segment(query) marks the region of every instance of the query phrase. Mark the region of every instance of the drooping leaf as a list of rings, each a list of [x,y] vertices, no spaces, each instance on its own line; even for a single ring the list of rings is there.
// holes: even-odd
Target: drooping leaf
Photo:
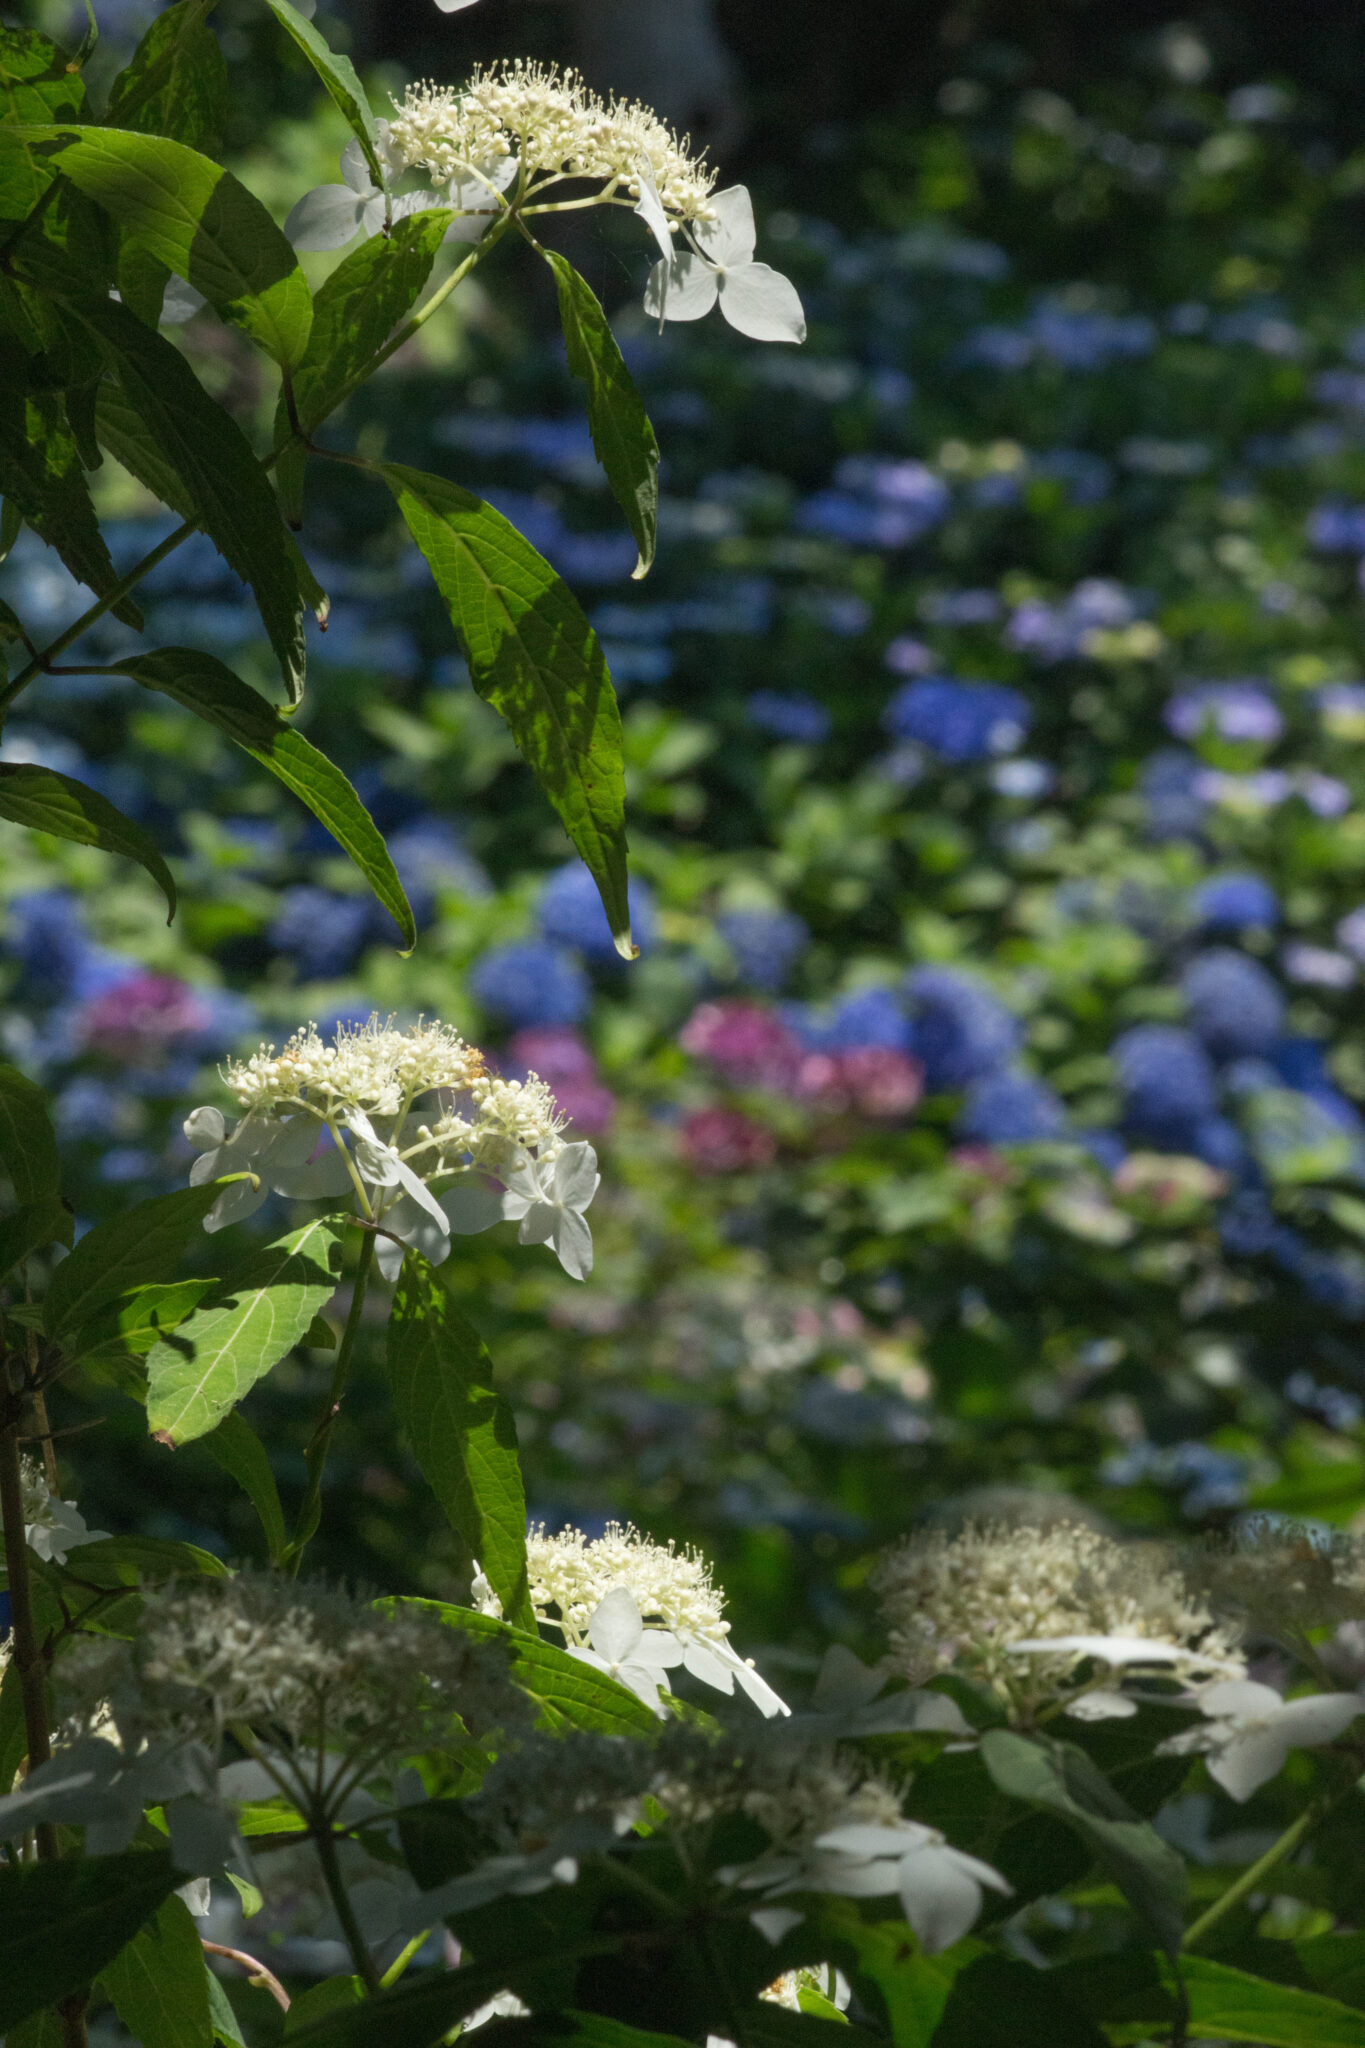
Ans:
[[[293,368],[306,350],[312,314],[311,293],[291,246],[263,205],[230,173],[195,150],[163,136],[62,123],[48,128],[27,127],[11,132],[11,144],[59,144],[55,167],[101,206],[162,263],[201,293],[224,318],[238,325],[284,368]]]
[[[348,58],[333,51],[313,25],[285,0],[265,0],[274,15],[307,58],[362,148],[375,184],[382,186],[386,175],[378,154],[378,131],[365,91]]]
[[[657,538],[659,449],[655,433],[600,303],[584,279],[563,256],[548,250],[545,256],[555,275],[569,370],[587,386],[589,423],[595,451],[640,552],[634,577],[644,577],[653,562]]]
[[[598,885],[618,952],[633,957],[628,908],[622,741],[619,710],[600,644],[574,596],[545,560],[504,517],[476,496],[438,477],[396,465],[380,465],[415,541],[426,558],[467,654],[476,691],[501,714]]]
[[[0,1866],[0,2028],[7,2028],[89,1984],[183,1880],[166,1850],[135,1850],[117,1854]]]
[[[392,1604],[419,1607],[444,1623],[504,1645],[515,1681],[540,1704],[540,1724],[557,1732],[571,1727],[612,1735],[640,1734],[657,1730],[657,1718],[638,1697],[616,1681],[537,1635],[473,1610],[433,1600],[403,1599]]]
[[[151,837],[98,792],[59,772],[30,763],[0,764],[0,818],[81,844],[94,846],[139,862],[160,886],[173,918],[176,905],[175,881]]]
[[[13,1066],[0,1062],[0,1160],[13,1185],[18,1201],[25,1205],[46,1201],[55,1204],[60,1198],[60,1171],[55,1134],[48,1111],[45,1092]]]
[[[66,54],[45,36],[28,28],[6,27],[0,35],[0,123],[7,125],[41,123],[80,116],[84,100],[84,84],[78,73],[69,71]],[[20,149],[0,157],[0,219],[11,221],[24,219],[53,178],[52,166]]]
[[[202,526],[232,568],[252,590],[292,700],[302,693],[305,664],[301,591],[296,546],[281,517],[273,488],[240,428],[205,391],[176,347],[122,306],[110,301],[75,309],[100,339],[116,379],[123,409],[102,394],[97,405],[96,428],[111,453],[177,511]]]
[[[348,854],[397,925],[407,948],[417,941],[414,917],[384,842],[346,776],[217,658],[193,649],[168,648],[137,656],[116,666],[116,671],[174,698],[223,731],[302,800]]]
[[[113,591],[119,580],[97,521],[86,480],[79,445],[60,392],[34,388],[26,360],[11,340],[0,338],[0,490],[48,545],[54,548],[72,575],[102,597]],[[141,627],[142,615],[130,597],[114,605],[115,616],[135,627]]]
[[[160,1438],[175,1445],[189,1441],[211,1431],[252,1386],[293,1348],[339,1284],[343,1222],[320,1217],[254,1255],[238,1273],[223,1281],[170,1336],[159,1341],[148,1354],[147,1426]]]
[[[364,367],[412,307],[429,276],[433,260],[453,216],[447,209],[424,210],[395,221],[390,234],[370,237],[338,266],[317,293],[309,348],[293,379],[297,411],[305,429],[312,429],[330,413],[356,373]],[[284,438],[277,418],[277,441]]]
[[[287,2038],[337,2011],[359,2004],[366,1996],[364,1983],[355,1975],[342,1975],[314,1984],[294,1996],[285,2019],[284,2033]]]
[[[216,0],[175,0],[149,26],[126,69],[115,79],[110,92],[107,119],[114,128],[166,136],[197,149],[214,149],[228,114],[229,76],[222,52],[206,20]]]
[[[1268,1980],[1199,1955],[1182,1955],[1178,1966],[1189,2004],[1189,2038],[1257,2044],[1257,2048],[1365,2048],[1365,2012],[1323,1993]],[[1103,2024],[1126,2028],[1145,2023],[1145,2029],[1160,2036],[1169,2030],[1177,2012],[1175,1968],[1168,1957],[1150,1952],[1125,1951],[1066,1962],[1053,1973],[1063,1994]]]
[[[1177,1951],[1183,1931],[1187,1878],[1184,1860],[1150,1825],[1133,1814],[1089,1757],[1072,1744],[1037,1741],[1006,1729],[992,1729],[981,1740],[981,1756],[996,1786],[1010,1797],[1062,1818],[1080,1834],[1093,1854],[1168,1952]]]
[[[101,1973],[100,1984],[130,2034],[145,2048],[213,2048],[214,2031],[210,2009],[208,1975],[203,1948],[193,1919],[183,1899],[172,1895]]]
[[[73,1230],[73,1217],[60,1203],[44,1200],[23,1206],[0,1221],[0,1276],[8,1274],[34,1251],[54,1242],[70,1243]]]
[[[395,1413],[429,1485],[470,1559],[478,1559],[510,1622],[534,1631],[535,1624],[528,1596],[525,1501],[511,1407],[493,1385],[493,1363],[485,1345],[463,1315],[437,1273],[411,1254],[403,1264],[389,1325],[387,1360]]]
[[[137,241],[125,240],[121,245],[117,269],[117,287],[122,304],[146,326],[155,328],[160,324],[166,288],[172,273]],[[101,389],[106,391],[111,387],[104,385]]]
[[[243,1417],[234,1410],[229,1412],[204,1439],[205,1446],[219,1464],[235,1478],[249,1497],[262,1523],[271,1562],[278,1562],[287,1550],[289,1537],[274,1475],[264,1445]]]
[[[1050,1973],[996,1954],[980,1955],[958,1975],[932,2039],[935,2048],[1108,2048],[1105,2036],[1083,2008],[1071,2002]]]
[[[207,1974],[211,2017],[215,2040],[225,2048],[249,2048],[222,1983],[210,1970]]]
[[[222,1189],[210,1182],[204,1186],[182,1189],[144,1201],[88,1231],[55,1271],[44,1302],[44,1326],[49,1336],[61,1339],[86,1327],[105,1305],[116,1301],[131,1289],[157,1280],[174,1266]]]
[[[162,1580],[191,1577],[223,1578],[228,1568],[213,1553],[182,1539],[124,1535],[81,1546],[70,1567],[84,1581],[110,1588],[122,1585],[135,1589],[142,1579]]]

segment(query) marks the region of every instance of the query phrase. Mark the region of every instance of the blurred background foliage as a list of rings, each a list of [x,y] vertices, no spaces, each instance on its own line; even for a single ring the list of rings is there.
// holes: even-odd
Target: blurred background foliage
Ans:
[[[760,205],[760,249],[796,279],[812,323],[804,349],[756,348],[714,322],[653,333],[638,307],[646,260],[617,225],[566,228],[564,243],[609,306],[665,448],[659,563],[643,586],[597,469],[542,277],[502,257],[351,403],[363,451],[444,470],[508,511],[584,599],[607,646],[628,729],[640,961],[616,962],[600,910],[494,716],[479,703],[386,499],[336,464],[310,475],[304,543],[334,603],[301,722],[350,772],[388,834],[424,929],[410,960],[327,836],[210,733],[101,679],[49,679],[6,730],[0,756],[76,771],[153,829],[177,861],[184,908],[168,930],[150,884],[97,855],[1,829],[0,1029],[8,1055],[50,1084],[83,1220],[184,1178],[180,1122],[227,1051],[373,1009],[442,1015],[516,1069],[541,1071],[603,1158],[594,1279],[580,1288],[506,1228],[456,1249],[460,1284],[516,1405],[535,1514],[595,1529],[614,1514],[707,1548],[752,1644],[861,1633],[863,1559],[918,1518],[1073,1501],[1125,1528],[1215,1528],[1256,1507],[1347,1525],[1365,1508],[1365,609],[1365,141],[1360,8],[1211,7],[1174,21],[1163,6],[727,4],[625,9],[494,0],[453,18],[405,0],[326,13],[374,92],[506,52],[584,61],[713,135]],[[62,1400],[63,1460],[91,1523],[252,1549],[251,1513],[201,1445],[169,1453],[95,1385]],[[451,1591],[454,1556],[388,1416],[375,1362],[336,1433],[320,1564],[407,1590]],[[225,0],[218,17],[239,113],[223,153],[279,216],[333,169],[344,133],[257,12]],[[185,547],[145,584],[150,632],[209,645],[269,689],[252,609],[207,542]],[[245,1403],[293,1493],[328,1362],[323,1348],[274,1373]],[[57,628],[82,602],[57,560],[26,533],[0,577],[27,619]],[[268,420],[274,398],[231,334],[191,323],[179,332],[200,373]],[[160,511],[108,462],[96,480],[116,554],[144,550]],[[95,65],[112,69],[153,10],[117,0]],[[23,18],[65,31],[65,9],[46,0]]]

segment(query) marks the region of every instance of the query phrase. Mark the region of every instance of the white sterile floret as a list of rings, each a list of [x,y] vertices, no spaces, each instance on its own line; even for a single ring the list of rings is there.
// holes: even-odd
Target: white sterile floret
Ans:
[[[504,1218],[520,1222],[519,1241],[524,1244],[551,1243],[565,1271],[578,1280],[585,1280],[593,1267],[592,1235],[583,1215],[600,1183],[595,1151],[586,1141],[579,1141],[563,1147],[552,1160],[533,1159],[525,1151],[502,1172],[508,1188],[501,1204]]]
[[[1356,1693],[1326,1693],[1284,1700],[1273,1688],[1245,1678],[1210,1685],[1200,1693],[1196,1703],[1212,1724],[1206,1728],[1194,1727],[1164,1741],[1158,1754],[1206,1753],[1209,1773],[1235,1800],[1242,1802],[1282,1770],[1291,1748],[1322,1746],[1335,1740],[1365,1709],[1365,1698]]]
[[[571,1528],[550,1537],[542,1526],[532,1526],[527,1539],[530,1596],[539,1620],[562,1631],[570,1647],[597,1649],[592,1632],[596,1618],[610,1596],[623,1588],[641,1620],[658,1616],[667,1632],[666,1641],[681,1646],[680,1662],[696,1679],[730,1695],[737,1683],[766,1717],[790,1711],[752,1665],[739,1657],[728,1641],[729,1625],[723,1618],[723,1596],[712,1582],[710,1567],[698,1553],[655,1544],[632,1527],[612,1523],[596,1541]],[[648,1628],[630,1657],[666,1664],[670,1659],[655,1655]]]
[[[477,241],[501,207],[500,191],[515,171],[514,163],[477,166],[467,178],[442,191],[426,188],[398,193],[391,188],[407,168],[391,148],[389,123],[377,122],[376,154],[385,173],[384,183],[375,184],[370,165],[358,139],[349,139],[340,156],[342,183],[321,185],[302,196],[286,219],[284,233],[296,248],[307,251],[339,249],[362,231],[368,236],[381,232],[386,225],[420,211],[447,208],[459,214],[442,238],[446,241]]]
[[[636,1601],[626,1587],[617,1587],[601,1601],[587,1624],[588,1645],[570,1644],[568,1654],[601,1670],[625,1686],[661,1717],[664,1711],[659,1696],[666,1670],[683,1662],[683,1645],[668,1631],[646,1629]]]
[[[679,220],[706,219],[714,174],[647,106],[618,99],[605,101],[589,91],[578,73],[519,59],[476,71],[464,87],[445,87],[426,82],[409,87],[390,124],[390,147],[403,166],[425,169],[435,186],[446,186],[478,166],[514,156],[522,183],[522,199],[562,179],[599,184],[602,198],[639,199],[642,175],[652,176],[662,206]]]
[[[21,1460],[21,1489],[25,1542],[42,1560],[60,1565],[65,1564],[68,1552],[78,1547],[106,1539],[109,1532],[88,1529],[75,1503],[64,1500],[50,1492],[38,1463],[26,1457]]]
[[[644,309],[662,320],[688,321],[702,318],[718,301],[724,318],[740,332],[755,340],[801,343],[806,337],[806,323],[799,295],[786,276],[755,260],[756,233],[751,198],[745,186],[735,186],[713,195],[712,218],[690,225],[691,248],[672,252],[653,267],[646,293]]]

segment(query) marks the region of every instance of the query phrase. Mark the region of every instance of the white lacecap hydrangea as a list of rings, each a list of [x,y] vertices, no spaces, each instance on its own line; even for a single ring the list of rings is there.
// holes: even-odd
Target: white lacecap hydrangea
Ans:
[[[561,1630],[570,1654],[612,1674],[658,1712],[668,1670],[681,1666],[700,1681],[729,1696],[738,1686],[766,1716],[789,1713],[785,1704],[754,1667],[731,1647],[722,1594],[714,1584],[709,1565],[694,1551],[654,1543],[631,1526],[612,1524],[594,1541],[571,1527],[551,1536],[539,1525],[528,1533],[528,1573],[531,1599],[540,1622]]]
[[[449,1255],[451,1234],[473,1234],[504,1218],[519,1221],[521,1243],[550,1243],[570,1276],[584,1280],[592,1267],[592,1239],[584,1214],[599,1185],[595,1151],[585,1141],[566,1141],[553,1094],[533,1073],[521,1082],[489,1074],[481,1053],[443,1024],[422,1022],[402,1030],[373,1016],[361,1027],[340,1026],[328,1044],[310,1023],[277,1052],[272,1045],[224,1070],[225,1083],[245,1114],[232,1130],[217,1107],[198,1107],[185,1122],[186,1137],[199,1154],[190,1172],[191,1185],[239,1174],[204,1219],[211,1232],[252,1214],[271,1190],[292,1200],[354,1198],[359,1218],[377,1227],[376,1259],[386,1278],[395,1279],[409,1246],[437,1265]]]
[[[42,1560],[62,1565],[72,1549],[106,1539],[109,1532],[89,1529],[75,1503],[64,1500],[49,1490],[41,1469],[36,1461],[26,1457],[21,1462],[21,1486],[25,1542]]]

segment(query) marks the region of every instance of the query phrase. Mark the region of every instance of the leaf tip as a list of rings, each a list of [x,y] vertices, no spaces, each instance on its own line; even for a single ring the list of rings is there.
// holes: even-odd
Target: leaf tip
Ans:
[[[648,573],[652,565],[652,556],[648,561],[642,552],[637,559],[637,563],[631,574],[631,580],[641,581]]]
[[[633,961],[639,957],[640,948],[634,942],[630,928],[628,924],[623,931],[613,934],[613,944],[618,955],[624,960]]]

